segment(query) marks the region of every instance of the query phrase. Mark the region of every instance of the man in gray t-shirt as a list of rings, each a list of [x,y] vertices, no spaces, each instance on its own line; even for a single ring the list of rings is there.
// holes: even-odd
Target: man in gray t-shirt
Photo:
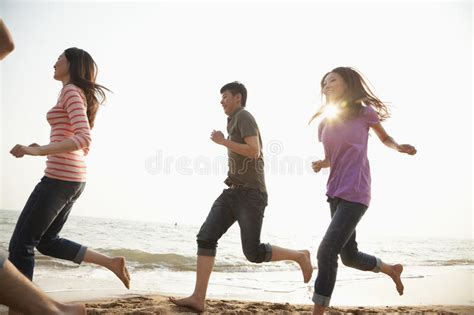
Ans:
[[[218,144],[226,147],[228,151],[229,165],[228,177],[225,182],[228,187],[215,201],[197,236],[198,249],[196,286],[193,294],[189,297],[177,300],[171,296],[170,301],[178,305],[189,307],[200,312],[205,309],[205,299],[208,283],[213,267],[216,253],[217,243],[223,234],[237,221],[241,231],[241,241],[244,254],[249,261],[259,263],[271,261],[290,260],[298,263],[303,273],[303,278],[305,283],[310,281],[312,273],[312,268],[309,251],[305,250],[298,251],[262,243],[260,237],[264,213],[267,202],[267,195],[264,176],[264,167],[261,136],[256,121],[250,113],[245,110],[247,91],[244,85],[238,82],[233,82],[223,86],[220,91],[222,96],[221,103],[228,120],[227,128],[228,134],[227,139],[222,132],[214,130],[211,134],[211,140]]]
[[[229,136],[226,140],[239,144],[246,144],[245,139],[255,139],[257,136],[258,143],[258,147],[253,150],[258,151],[255,156],[246,156],[238,153],[228,148],[228,167],[229,165],[228,177],[225,182],[230,188],[233,184],[256,189],[262,192],[266,192],[264,173],[264,166],[263,155],[261,151],[262,145],[261,136],[256,122],[253,116],[241,106],[236,109],[228,118],[227,131]],[[254,155],[251,151],[249,155]],[[220,141],[223,142],[221,137]]]

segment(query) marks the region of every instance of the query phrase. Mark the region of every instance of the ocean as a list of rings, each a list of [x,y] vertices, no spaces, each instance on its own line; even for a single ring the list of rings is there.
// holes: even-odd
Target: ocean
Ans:
[[[194,286],[196,262],[196,246],[195,237],[200,226],[191,226],[75,216],[71,216],[60,235],[111,256],[125,256],[132,279],[133,292],[183,296],[192,293]],[[322,236],[308,234],[306,244],[311,253],[314,270],[313,277],[309,284],[304,284],[298,266],[291,262],[282,262],[255,264],[248,262],[242,253],[238,226],[236,223],[219,242],[216,260],[208,291],[208,297],[310,304],[317,272],[316,251]],[[387,262],[401,262],[404,266],[403,279],[405,283],[422,283],[415,281],[457,272],[462,274],[460,279],[469,278],[455,285],[460,294],[449,294],[455,298],[448,301],[439,301],[439,304],[457,304],[474,305],[472,294],[474,274],[474,240],[437,239],[384,238],[359,241],[359,249],[380,257]],[[121,289],[121,284],[108,270],[88,264],[79,265],[66,261],[50,258],[37,253],[34,279],[45,291],[92,290]],[[358,288],[373,284],[374,290],[378,290],[378,282],[390,287],[391,281],[385,275],[368,272],[362,272],[345,267],[340,263],[335,293],[332,300],[347,305],[351,302],[345,297],[337,297],[336,293],[352,287]],[[6,249],[20,212],[0,210],[0,248]],[[262,241],[297,249],[294,235],[267,232],[263,230]],[[407,304],[406,300],[397,300],[398,296],[394,294],[388,299],[378,297],[365,304]],[[421,299],[420,304],[428,302]],[[100,283],[100,288],[93,284]]]

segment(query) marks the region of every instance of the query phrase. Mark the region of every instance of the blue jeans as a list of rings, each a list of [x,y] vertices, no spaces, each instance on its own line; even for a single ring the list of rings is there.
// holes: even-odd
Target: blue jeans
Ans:
[[[19,218],[9,244],[9,259],[16,268],[32,281],[35,262],[34,255],[35,246],[42,254],[58,258],[73,261],[80,264],[84,257],[86,251],[86,247],[66,239],[60,238],[59,234],[69,215],[74,202],[78,199],[85,187],[85,182],[73,182],[54,179],[44,176],[31,194]]]
[[[218,241],[225,232],[237,221],[240,227],[242,247],[244,254],[248,260],[255,263],[259,263],[271,260],[272,252],[271,244],[264,244],[260,242],[260,237],[265,208],[267,204],[267,193],[254,189],[241,187],[225,189],[219,197],[215,201],[208,215],[197,236],[198,250],[196,254],[206,256],[215,256]]]
[[[318,274],[315,283],[315,289],[313,297],[313,301],[315,304],[327,307],[329,304],[336,280],[338,265],[337,264],[339,254],[344,265],[361,270],[379,272],[381,263],[381,260],[373,256],[360,252],[357,246],[355,229],[358,223],[368,208],[363,204],[351,202],[338,198],[329,198],[331,215],[332,219],[324,237],[319,247],[317,255],[318,263]]]

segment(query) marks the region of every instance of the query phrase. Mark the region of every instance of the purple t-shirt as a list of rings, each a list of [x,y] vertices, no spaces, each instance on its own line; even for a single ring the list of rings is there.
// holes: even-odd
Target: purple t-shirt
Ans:
[[[326,156],[329,160],[330,164],[330,172],[327,184],[327,196],[333,198],[337,197],[349,201],[363,204],[369,206],[371,195],[371,179],[369,162],[367,156],[367,151],[369,127],[379,122],[377,112],[369,106],[365,106],[362,110],[358,117],[342,121],[326,118],[321,121],[318,128],[318,140],[323,143]]]

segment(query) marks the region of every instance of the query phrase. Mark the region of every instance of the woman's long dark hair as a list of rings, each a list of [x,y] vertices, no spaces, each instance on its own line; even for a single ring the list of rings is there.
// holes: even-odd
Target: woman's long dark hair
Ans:
[[[339,74],[347,85],[347,90],[343,98],[343,102],[347,105],[342,109],[346,112],[342,116],[349,117],[357,117],[363,108],[363,105],[373,107],[377,113],[380,121],[383,121],[390,117],[389,109],[386,104],[379,99],[372,91],[361,73],[355,69],[350,67],[338,67],[327,73],[323,77],[320,84],[321,86],[321,91],[324,87],[324,82],[327,76],[331,73],[335,73]],[[321,115],[324,109],[324,104],[311,119],[310,122],[317,117]]]
[[[82,89],[86,97],[87,115],[91,129],[93,128],[95,119],[99,105],[103,104],[106,101],[105,90],[110,92],[110,90],[103,86],[95,83],[97,75],[97,65],[90,55],[90,54],[83,50],[75,47],[65,49],[64,54],[70,65],[69,68],[70,82]]]

